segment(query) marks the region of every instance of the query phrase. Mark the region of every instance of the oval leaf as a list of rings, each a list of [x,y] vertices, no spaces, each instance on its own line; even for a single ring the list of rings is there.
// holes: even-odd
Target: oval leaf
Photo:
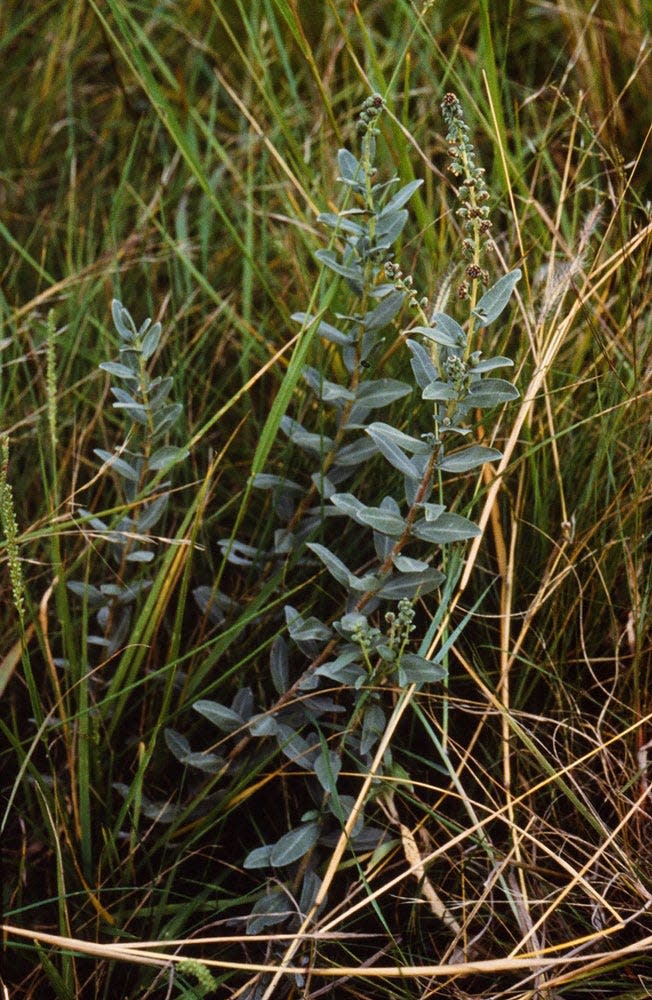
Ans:
[[[379,451],[375,442],[366,438],[361,438],[343,447],[338,450],[335,460],[335,464],[339,467],[345,467],[356,466],[365,462]]]
[[[402,381],[387,379],[378,379],[361,384],[356,394],[356,399],[370,409],[386,406],[398,399],[408,395],[412,392],[412,387]]]
[[[375,442],[381,452],[393,467],[397,469],[410,479],[416,481],[420,480],[419,472],[413,462],[406,456],[404,452],[385,437],[378,435],[369,427],[367,432]]]
[[[405,520],[400,516],[378,508],[364,508],[357,512],[355,516],[357,521],[371,527],[382,534],[394,537],[399,537],[405,529]]]
[[[149,359],[153,355],[157,348],[159,343],[162,328],[160,323],[157,322],[152,326],[145,335],[142,341],[141,348],[142,355],[145,360]]]
[[[504,379],[485,379],[472,385],[464,402],[472,407],[481,408],[488,408],[518,399],[520,394],[513,384]]]
[[[393,292],[382,299],[380,303],[376,307],[365,314],[363,318],[363,324],[366,331],[375,331],[380,330],[390,322],[396,315],[402,307],[404,296],[402,292]]]
[[[266,867],[270,866],[270,856],[273,845],[265,845],[255,849],[248,854],[244,860],[243,865],[244,869],[254,869]]]
[[[350,585],[352,574],[341,560],[337,557],[325,547],[318,543],[308,543],[307,546],[324,564],[332,575],[339,583],[348,588]]]
[[[109,361],[101,363],[98,367],[112,375],[123,378],[135,379],[134,372],[125,365],[118,362]]]
[[[423,184],[423,180],[419,179],[410,182],[397,191],[379,214],[380,219],[385,213],[389,213],[403,207],[417,189]]]
[[[316,844],[319,834],[318,824],[313,822],[301,826],[285,834],[276,844],[272,845],[269,857],[269,863],[275,867],[281,867],[292,863],[303,857]]]
[[[445,575],[432,567],[416,573],[404,573],[389,580],[378,592],[378,596],[392,600],[399,600],[403,598],[413,599],[418,595],[426,594],[440,586],[445,580]]]
[[[473,373],[485,373],[501,367],[513,367],[514,363],[512,359],[502,356],[495,356],[490,358],[478,360],[473,367]]]
[[[231,709],[216,702],[205,700],[201,700],[193,704],[193,709],[206,718],[221,730],[225,732],[233,732],[240,728],[243,724],[243,719],[235,712]]]
[[[437,463],[437,467],[444,471],[464,473],[480,466],[487,462],[496,461],[502,457],[502,453],[496,449],[477,445],[468,447],[446,457]]]
[[[473,312],[483,326],[487,325],[495,320],[505,308],[514,289],[522,274],[521,269],[515,269],[499,279],[481,298]]]
[[[428,523],[424,520],[416,523],[412,528],[412,532],[415,537],[437,544],[446,544],[457,541],[463,541],[477,536],[481,534],[479,527],[471,521],[463,516],[451,513],[444,513],[433,523]]]
[[[452,384],[436,380],[424,388],[421,395],[424,400],[441,401],[450,401],[458,399],[458,392]]]
[[[412,354],[411,365],[414,375],[418,385],[423,391],[429,384],[437,379],[437,371],[427,350],[419,342],[408,339],[406,342]]]
[[[289,686],[289,670],[288,651],[287,644],[282,636],[277,636],[274,640],[270,652],[270,671],[273,684],[278,694],[283,695]]]
[[[324,791],[334,793],[341,767],[341,760],[339,756],[336,752],[331,750],[326,753],[322,750],[321,754],[317,757],[314,763],[314,771]]]
[[[432,662],[416,654],[404,653],[399,666],[399,684],[404,685],[410,683],[418,684],[435,682],[445,678],[447,671],[440,665]]]
[[[94,454],[98,456],[101,460],[111,466],[120,476],[129,481],[138,483],[139,479],[139,472],[123,459],[109,452],[102,449],[94,449]]]
[[[158,470],[166,468],[186,458],[189,453],[187,449],[179,447],[169,446],[163,446],[155,451],[149,461],[149,468],[152,470]]]

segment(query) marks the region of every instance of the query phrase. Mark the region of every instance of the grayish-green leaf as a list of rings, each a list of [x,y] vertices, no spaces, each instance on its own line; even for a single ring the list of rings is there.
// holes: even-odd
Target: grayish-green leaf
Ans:
[[[247,926],[246,931],[248,935],[257,935],[269,927],[276,926],[284,921],[290,916],[296,914],[296,908],[292,907],[285,893],[275,890],[258,899],[252,908],[251,915],[247,919]],[[264,864],[250,867],[269,867],[269,853],[268,851],[267,858]],[[253,851],[248,857],[252,857],[257,852]]]
[[[331,630],[314,616],[309,616],[304,619],[295,609],[286,604],[284,611],[289,633],[294,642],[327,641],[331,638]]]
[[[194,768],[209,774],[217,774],[221,771],[225,764],[224,759],[210,752],[191,752],[180,762],[187,766]]]
[[[318,543],[308,543],[307,546],[324,564],[332,575],[337,581],[348,589],[353,575],[341,560],[328,549],[324,546]]]
[[[392,560],[394,567],[401,573],[420,573],[429,568],[428,563],[421,560],[401,555],[395,555]]]
[[[431,445],[421,439],[416,438],[403,432],[389,424],[381,422],[374,422],[366,429],[376,438],[380,438],[398,447],[414,454],[421,454],[425,455],[431,453]]]
[[[123,478],[129,481],[137,483],[139,480],[139,472],[123,459],[103,449],[94,449],[94,454],[107,464]]]
[[[364,507],[356,512],[355,518],[358,522],[371,527],[375,530],[383,534],[393,537],[399,537],[405,529],[405,521],[401,516],[379,508]]]
[[[384,713],[378,704],[371,703],[364,712],[361,738],[360,751],[363,754],[367,754],[378,741],[379,737],[383,734],[386,726],[386,721]]]
[[[285,693],[289,686],[289,665],[287,644],[284,638],[280,635],[275,637],[270,650],[270,671],[273,685],[280,696]]]
[[[358,285],[362,286],[363,282],[363,273],[362,268],[358,265],[353,266],[342,264],[337,258],[333,251],[324,249],[316,251],[315,256],[323,265],[339,275],[348,279]]]
[[[174,380],[170,377],[168,378],[153,381],[150,387],[151,393],[149,401],[151,411],[158,411],[167,398],[174,384]]]
[[[264,714],[259,714],[253,716],[248,723],[248,729],[252,736],[257,737],[263,737],[276,736],[278,732],[278,722],[271,716]]]
[[[79,598],[86,599],[91,606],[99,606],[106,604],[106,596],[96,587],[90,584],[81,581],[69,580],[66,585],[69,590]]]
[[[231,703],[231,709],[245,721],[249,720],[254,715],[254,698],[252,690],[249,686],[244,686],[237,691]]]
[[[167,746],[177,760],[182,761],[192,752],[191,747],[186,737],[170,727],[164,728],[164,737]]]
[[[436,379],[423,389],[422,396],[423,400],[442,401],[450,401],[458,399],[459,394],[453,385]]]
[[[418,595],[426,594],[440,586],[444,581],[445,577],[441,572],[429,567],[425,570],[414,573],[403,573],[386,581],[378,592],[378,596],[390,600],[399,600],[403,598],[413,599]]]
[[[473,383],[465,400],[465,404],[478,408],[489,408],[518,399],[520,394],[513,384],[503,379],[485,379]]]
[[[445,505],[426,502],[420,505],[424,512],[426,521],[431,522],[438,520],[445,511],[446,509]]]
[[[320,321],[317,326],[317,334],[330,342],[342,345],[347,345],[352,343],[354,338],[350,335],[342,332],[332,325],[324,321]],[[310,314],[303,312],[292,313],[290,318],[304,326],[308,326],[317,319]]]
[[[366,676],[366,672],[359,664],[361,654],[359,647],[355,646],[342,653],[334,660],[323,664],[314,672],[318,676],[323,676],[342,684],[353,685],[362,676]]]
[[[172,823],[180,813],[179,808],[168,803],[157,803],[152,801],[141,792],[139,794],[140,810],[143,816],[161,823],[166,824]],[[131,797],[131,790],[128,785],[120,782],[114,782],[112,787],[127,800]]]
[[[411,365],[415,378],[419,387],[423,390],[431,383],[437,379],[437,372],[432,360],[427,350],[419,342],[408,339],[406,342],[412,354]]]
[[[408,212],[404,209],[383,213],[382,216],[377,217],[377,221],[375,237],[375,246],[379,248],[389,248],[395,241],[401,233],[407,223],[408,217]]]
[[[496,449],[478,445],[472,445],[449,455],[437,462],[437,467],[444,471],[464,473],[491,461],[497,461],[502,457],[502,453]]]
[[[101,363],[98,367],[102,370],[112,375],[122,378],[134,379],[134,373],[125,365],[118,362],[110,361]]]
[[[202,585],[195,588],[192,593],[195,600],[202,614],[206,615],[213,624],[220,625],[224,623],[225,619],[223,611],[227,609],[233,602],[223,594],[208,586]]]
[[[154,558],[154,554],[151,550],[137,549],[129,552],[126,556],[126,561],[140,563],[150,563]]]
[[[299,766],[311,769],[315,754],[315,750],[293,729],[289,726],[283,723],[278,723],[277,740],[280,749],[287,758]]]
[[[514,363],[512,359],[502,356],[495,356],[487,359],[481,359],[474,365],[472,369],[474,373],[485,373],[501,367],[513,367]]]
[[[334,793],[337,784],[337,780],[341,769],[341,760],[338,754],[332,750],[325,752],[322,748],[321,752],[314,761],[313,769],[324,791]]]
[[[413,194],[423,183],[422,179],[417,179],[408,183],[398,190],[388,202],[379,214],[378,218],[382,218],[387,213],[391,213],[404,206]]]
[[[458,541],[468,540],[481,534],[479,527],[467,518],[453,513],[444,513],[433,523],[429,523],[425,520],[416,522],[412,528],[412,534],[418,538],[436,544],[446,544]]]
[[[129,418],[135,422],[147,427],[148,421],[147,410],[145,406],[137,402],[127,393],[117,387],[112,387],[111,392],[115,396],[117,401],[112,404],[114,408],[124,410]]]
[[[393,292],[383,298],[377,306],[372,310],[366,313],[363,319],[364,328],[368,331],[376,331],[380,330],[384,327],[395,317],[402,307],[404,296],[402,292]]]
[[[303,373],[303,377],[318,398],[325,402],[343,403],[348,401],[352,401],[355,397],[354,393],[350,390],[336,383],[323,378],[317,370],[309,366],[305,366]]]
[[[245,858],[243,862],[243,867],[248,870],[270,867],[270,858],[272,845],[264,845],[251,851]]]
[[[300,491],[304,488],[297,483],[289,479],[271,474],[258,473],[252,481],[252,486],[261,489],[272,489],[278,487],[294,491]]]
[[[367,432],[375,442],[381,452],[394,468],[396,468],[406,476],[415,481],[420,479],[418,470],[414,464],[401,449],[394,444],[387,436],[373,429],[373,425],[367,428]]]
[[[123,307],[122,303],[116,299],[112,299],[112,315],[115,327],[121,338],[126,341],[133,341],[136,332],[134,324],[130,314],[127,309]]]
[[[516,269],[501,277],[481,298],[473,311],[483,326],[487,325],[492,322],[500,315],[507,305],[511,295],[522,274],[521,269]]]
[[[285,415],[281,420],[280,424],[281,428],[291,441],[301,449],[316,453],[319,455],[330,450],[333,444],[332,439],[324,435],[311,433],[305,430],[300,423]]]
[[[159,521],[165,510],[168,504],[169,497],[169,493],[162,493],[144,507],[139,510],[138,516],[137,527],[139,532],[144,533],[148,531]]]
[[[337,158],[340,175],[338,179],[343,182],[354,182],[355,187],[359,187],[364,179],[364,172],[361,165],[354,155],[346,149],[342,148],[338,150]]]
[[[363,235],[366,231],[364,227],[343,215],[326,212],[320,213],[317,217],[317,221],[326,225],[338,231],[345,232],[356,236]]]
[[[155,451],[152,455],[148,463],[151,470],[158,470],[167,468],[181,461],[187,457],[189,453],[187,449],[179,447],[169,446],[163,446]]]
[[[327,805],[329,812],[339,820],[343,827],[356,806],[356,800],[353,796],[345,794],[340,794],[336,797],[332,797],[328,800]],[[351,833],[352,838],[356,839],[364,827],[365,819],[363,810],[358,815]],[[334,834],[334,839],[332,844],[327,836],[322,839],[326,846],[334,846],[338,835]]]
[[[354,519],[358,511],[364,508],[364,505],[353,495],[349,493],[335,493],[330,498],[331,502],[343,513]]]
[[[282,837],[272,846],[269,857],[269,863],[274,867],[282,867],[294,863],[304,856],[316,844],[319,834],[318,824],[313,822],[305,824],[289,832]]]
[[[141,362],[141,355],[139,350],[131,345],[122,345],[119,349],[120,362],[127,368],[130,373],[129,378],[134,387],[137,388],[140,380]]]
[[[391,465],[410,479],[416,482],[420,480],[419,471],[411,460],[396,446],[385,440],[374,438],[381,452]]]
[[[356,393],[356,400],[370,409],[386,406],[398,399],[409,395],[412,391],[412,387],[405,383],[394,379],[385,378],[367,381],[360,384]]]
[[[403,686],[410,683],[420,684],[437,682],[445,678],[447,671],[440,665],[432,662],[416,654],[406,652],[402,655],[399,667],[399,683]]]
[[[183,405],[178,404],[170,404],[161,408],[154,413],[153,418],[154,431],[157,435],[172,425],[179,417],[183,411]]]
[[[111,392],[117,401],[122,404],[138,408],[144,411],[145,407],[141,404],[130,394],[120,387],[111,387]],[[115,407],[118,404],[114,404]]]
[[[219,703],[208,700],[199,700],[192,705],[193,709],[206,718],[219,729],[224,732],[234,732],[243,726],[243,718],[231,709]]]
[[[311,480],[318,492],[320,497],[324,499],[329,499],[332,494],[336,492],[336,488],[330,478],[320,471],[312,474]]]
[[[466,335],[462,327],[453,319],[443,312],[435,312],[431,318],[429,326],[418,326],[411,329],[411,333],[416,332],[441,345],[453,348],[459,348],[464,347],[466,340]]]
[[[305,915],[310,911],[317,897],[322,884],[322,881],[316,873],[309,868],[306,872],[304,876],[299,903],[299,907],[302,914]]]
[[[379,451],[374,441],[367,438],[359,438],[359,439],[339,449],[336,454],[335,463],[338,467],[348,467],[362,465],[370,458]]]
[[[142,339],[141,349],[142,355],[144,360],[148,360],[155,352],[158,346],[162,329],[161,324],[157,322],[151,327]]]

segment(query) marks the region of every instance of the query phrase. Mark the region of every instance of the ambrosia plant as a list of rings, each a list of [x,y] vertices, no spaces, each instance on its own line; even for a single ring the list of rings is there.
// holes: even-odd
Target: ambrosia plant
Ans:
[[[479,345],[482,330],[500,317],[521,274],[515,269],[490,285],[482,254],[489,237],[488,195],[457,97],[449,93],[443,100],[451,171],[460,182],[458,214],[463,230],[461,276],[451,314],[432,310],[393,258],[393,248],[408,220],[406,206],[421,180],[398,186],[398,178],[376,180],[376,137],[384,100],[375,94],[366,101],[358,120],[360,156],[341,148],[337,158],[345,205],[339,213],[324,212],[318,219],[331,231],[330,246],[317,252],[318,261],[348,287],[352,301],[346,312],[326,319],[300,312],[292,317],[306,329],[312,324],[327,346],[332,378],[309,366],[303,376],[317,404],[307,412],[320,415],[316,430],[287,415],[280,426],[293,445],[315,464],[309,485],[274,474],[259,475],[255,485],[273,492],[273,507],[279,522],[272,549],[263,553],[241,542],[222,542],[224,552],[236,565],[255,564],[263,574],[283,560],[287,563],[286,587],[291,573],[323,567],[335,583],[328,590],[335,595],[326,621],[288,603],[284,607],[285,631],[271,645],[269,672],[276,695],[269,705],[256,707],[251,689],[241,688],[230,707],[211,700],[199,700],[193,708],[235,741],[225,757],[192,752],[186,737],[168,729],[167,744],[180,761],[215,774],[246,774],[259,740],[275,741],[280,752],[307,775],[305,804],[294,826],[277,840],[254,848],[244,860],[244,868],[274,871],[274,878],[255,904],[247,926],[252,933],[284,921],[295,927],[320,903],[320,864],[353,810],[355,799],[342,789],[341,771],[368,773],[398,690],[441,681],[444,668],[414,651],[415,601],[442,586],[445,578],[436,563],[442,547],[466,541],[480,533],[476,524],[444,504],[444,473],[465,474],[501,457],[500,451],[474,442],[475,414],[518,398],[513,384],[490,373],[513,364],[507,357],[483,357]],[[373,376],[388,329],[395,331],[400,310],[408,312],[407,332],[400,335],[409,351],[413,381]],[[391,404],[416,392],[430,415],[428,431],[418,435],[391,422]],[[387,492],[371,503],[345,488],[348,480],[365,483],[364,469],[388,463]],[[358,810],[348,843],[352,849],[375,847],[384,834]],[[289,907],[282,881],[301,858],[301,884],[292,881],[298,903]],[[395,769],[389,747],[375,774]],[[344,557],[354,548],[360,557],[356,566]],[[353,526],[355,546],[344,528]]]

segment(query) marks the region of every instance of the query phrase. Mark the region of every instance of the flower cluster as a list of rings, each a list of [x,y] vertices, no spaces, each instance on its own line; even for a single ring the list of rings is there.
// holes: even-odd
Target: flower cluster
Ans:
[[[378,134],[378,130],[375,127],[377,120],[383,109],[384,105],[383,97],[376,93],[366,99],[363,104],[356,123],[357,131],[362,135],[369,133],[373,135]]]
[[[484,177],[484,169],[476,164],[474,151],[470,138],[470,131],[464,119],[461,105],[455,94],[447,93],[442,100],[442,113],[448,129],[446,138],[450,160],[449,169],[457,177],[463,178],[457,194],[461,202],[455,213],[462,219],[465,236],[462,243],[462,252],[470,262],[466,268],[466,278],[458,288],[458,298],[467,299],[471,294],[470,282],[478,281],[487,286],[489,279],[488,273],[479,263],[481,253],[488,241],[491,229],[488,204],[489,196]]]
[[[393,649],[397,646],[402,646],[409,641],[411,634],[417,626],[414,624],[415,610],[411,601],[404,598],[398,602],[398,615],[391,611],[385,613],[385,621],[388,627],[388,632],[387,637],[390,648]]]
[[[427,297],[419,298],[414,288],[413,279],[411,275],[404,276],[399,266],[391,260],[387,260],[384,265],[385,275],[393,284],[396,289],[406,295],[409,306],[415,309],[425,309],[428,305],[428,301]]]

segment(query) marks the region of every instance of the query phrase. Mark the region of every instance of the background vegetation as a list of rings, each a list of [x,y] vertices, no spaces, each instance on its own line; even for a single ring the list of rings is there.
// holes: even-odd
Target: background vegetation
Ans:
[[[272,522],[268,495],[247,486],[252,470],[285,473],[298,455],[268,422],[275,399],[293,415],[309,412],[310,400],[294,379],[297,325],[288,318],[328,288],[314,253],[328,240],[315,216],[337,208],[336,149],[355,146],[355,118],[366,96],[378,90],[388,102],[378,149],[381,170],[425,181],[413,197],[398,259],[421,292],[435,301],[457,262],[459,235],[439,105],[446,90],[458,93],[487,176],[495,245],[493,275],[518,266],[524,273],[509,319],[486,350],[514,357],[522,399],[500,415],[495,440],[511,457],[504,477],[480,476],[473,513],[484,529],[482,544],[463,547],[443,636],[472,615],[447,656],[448,683],[422,688],[392,734],[393,753],[407,775],[384,805],[388,849],[353,866],[346,855],[305,957],[306,977],[286,975],[273,987],[276,997],[647,997],[652,987],[651,643],[650,442],[650,7],[642,0],[567,0],[563,3],[248,2],[4,2],[0,8],[1,96],[5,127],[0,132],[1,414],[9,445],[3,502],[0,702],[5,996],[123,997],[263,996],[258,967],[281,965],[288,941],[248,939],[245,919],[261,894],[261,873],[242,868],[248,851],[282,836],[301,809],[301,776],[272,750],[247,781],[221,783],[179,764],[162,736],[167,726],[185,735],[195,750],[219,750],[220,735],[191,709],[198,698],[227,703],[247,684],[262,704],[270,700],[269,649],[283,622],[265,613],[289,595],[259,589],[256,572],[227,563],[222,539],[266,546]],[[97,366],[117,356],[118,341],[109,312],[117,296],[140,324],[149,315],[164,325],[154,362],[184,410],[169,439],[189,455],[172,469],[173,495],[151,541],[154,560],[131,565],[129,583],[145,581],[120,644],[101,657],[89,642],[94,610],[65,585],[70,579],[97,586],[116,577],[104,540],[79,510],[109,519],[130,511],[115,474],[102,472],[95,451],[124,443],[125,418],[111,406],[111,377]],[[334,585],[314,571],[290,598],[307,613]],[[171,954],[217,962],[212,984],[171,966]],[[393,404],[394,423],[417,428],[421,416],[411,397]],[[438,617],[436,592],[417,605],[420,634]],[[402,351],[387,351],[381,373],[399,378],[409,365]],[[220,609],[192,597],[197,588],[218,588],[232,602]],[[380,493],[388,469],[379,462],[365,486]],[[325,343],[314,341],[307,361],[327,365]],[[351,531],[343,540],[355,565],[357,538]],[[11,600],[22,572],[24,607]]]

